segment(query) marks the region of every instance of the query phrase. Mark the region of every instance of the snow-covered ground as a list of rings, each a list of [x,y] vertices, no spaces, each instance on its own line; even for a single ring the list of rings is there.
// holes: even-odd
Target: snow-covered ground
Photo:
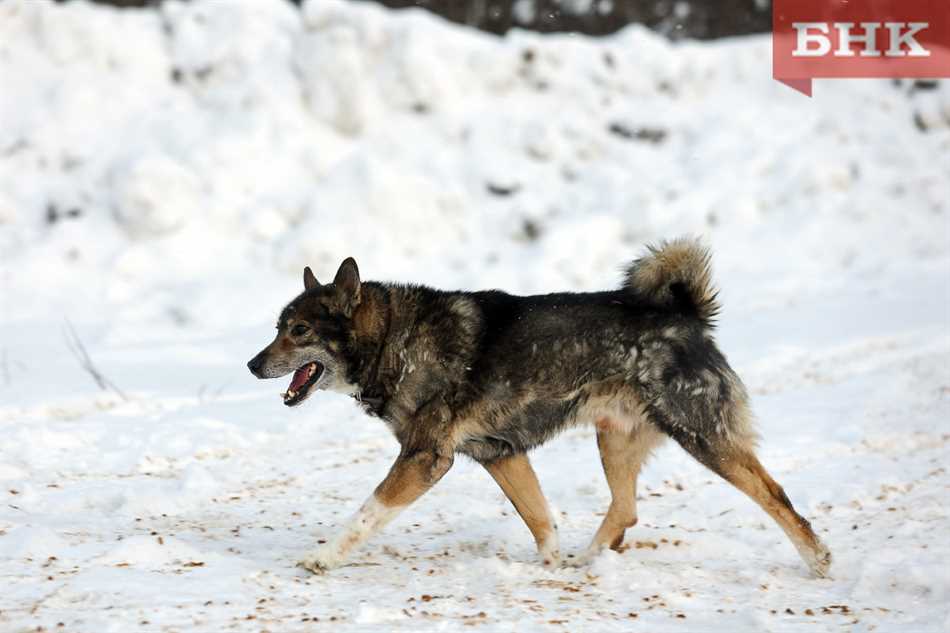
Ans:
[[[605,40],[515,33],[503,40],[446,24],[420,11],[392,13],[369,5],[312,0],[301,13],[281,1],[166,3],[160,12],[120,12],[90,5],[7,0],[0,7],[0,631],[307,630],[740,630],[947,630],[950,618],[950,94],[946,87],[913,95],[887,81],[819,81],[814,101],[771,81],[768,37],[676,46],[635,26]],[[761,458],[835,553],[833,579],[813,580],[779,529],[753,504],[671,445],[661,450],[642,476],[640,519],[623,554],[607,552],[588,569],[541,569],[527,530],[481,467],[461,460],[442,482],[338,571],[316,578],[293,566],[304,553],[340,526],[384,475],[398,448],[386,430],[342,396],[319,394],[301,409],[287,410],[278,395],[285,383],[254,381],[243,364],[270,339],[277,310],[301,287],[300,270],[308,263],[324,279],[346,255],[356,256],[364,277],[524,292],[611,288],[644,242],[689,232],[711,243],[723,304],[719,340],[752,391],[762,433]],[[542,484],[560,518],[562,549],[577,553],[592,535],[609,501],[591,430],[572,430],[533,455]],[[99,389],[69,349],[68,321],[100,371],[125,395]]]

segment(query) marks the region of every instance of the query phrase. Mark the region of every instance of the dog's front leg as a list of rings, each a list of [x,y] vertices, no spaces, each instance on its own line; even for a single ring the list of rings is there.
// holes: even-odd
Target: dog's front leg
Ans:
[[[370,538],[409,505],[435,484],[450,468],[453,462],[452,454],[445,455],[433,449],[410,451],[403,450],[386,477],[344,528],[335,538],[304,557],[298,565],[318,574],[342,564],[352,550]]]

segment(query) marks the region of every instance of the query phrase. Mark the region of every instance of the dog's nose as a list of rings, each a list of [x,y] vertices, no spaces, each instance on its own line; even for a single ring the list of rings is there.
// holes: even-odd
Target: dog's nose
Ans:
[[[257,355],[248,362],[247,366],[250,372],[255,376],[259,378],[263,377],[261,373],[264,361],[263,352]]]

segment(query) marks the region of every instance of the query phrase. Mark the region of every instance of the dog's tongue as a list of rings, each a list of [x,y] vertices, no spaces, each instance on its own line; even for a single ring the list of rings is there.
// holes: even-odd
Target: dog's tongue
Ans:
[[[309,375],[309,364],[295,371],[292,381],[289,387],[289,390],[296,391],[307,382]]]

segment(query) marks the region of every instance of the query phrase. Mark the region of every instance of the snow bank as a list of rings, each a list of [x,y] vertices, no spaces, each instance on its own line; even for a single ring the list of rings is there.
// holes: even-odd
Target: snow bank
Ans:
[[[913,127],[916,102],[886,82],[827,82],[811,102],[766,79],[769,43],[765,37],[710,45],[672,45],[636,26],[603,40],[515,33],[505,40],[446,25],[419,11],[391,14],[374,6],[312,1],[299,14],[285,3],[165,3],[161,12],[114,11],[81,3],[5,2],[0,29],[5,48],[1,180],[5,260],[24,272],[7,280],[8,318],[34,318],[52,303],[76,311],[65,290],[120,311],[143,310],[159,325],[183,315],[189,324],[220,328],[219,305],[249,281],[276,283],[310,264],[327,276],[345,255],[356,255],[367,275],[475,287],[486,283],[523,291],[615,284],[617,268],[647,239],[689,232],[706,235],[722,252],[716,259],[721,274],[752,271],[770,276],[780,288],[831,290],[851,274],[883,276],[903,266],[902,258],[946,258],[946,236],[932,229],[946,217],[947,162],[933,159],[946,149],[945,132],[922,134]],[[213,276],[217,288],[196,301],[185,289]],[[263,309],[242,312],[252,324],[264,319]],[[134,290],[145,284],[154,290],[149,298]]]

